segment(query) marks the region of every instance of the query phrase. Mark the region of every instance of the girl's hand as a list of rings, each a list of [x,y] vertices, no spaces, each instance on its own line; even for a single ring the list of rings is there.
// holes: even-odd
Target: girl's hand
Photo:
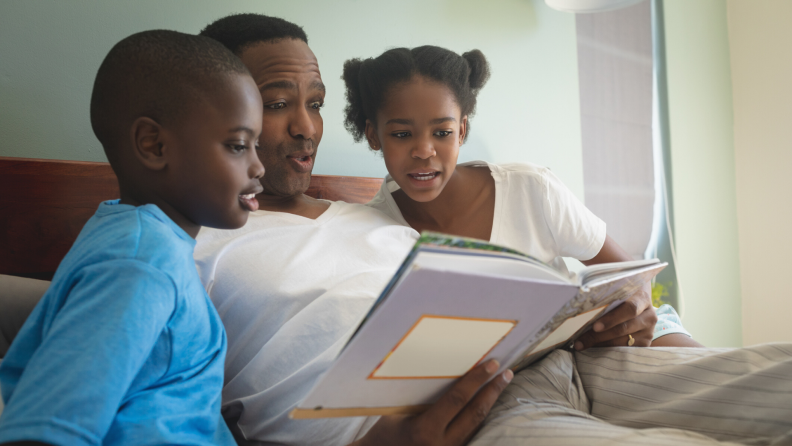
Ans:
[[[641,289],[619,306],[598,320],[589,331],[580,336],[573,346],[577,351],[592,347],[626,346],[647,347],[651,345],[655,325],[657,321],[657,316],[651,301],[651,291],[650,284],[646,283]],[[630,346],[630,337],[635,340]]]
[[[416,416],[383,416],[368,432],[365,436],[351,445],[359,446],[370,445],[384,446],[391,445],[397,446],[416,445],[428,446],[432,445],[443,446],[464,445],[470,440],[486,417],[492,406],[513,376],[509,369],[485,384],[499,368],[497,361],[491,360],[474,368],[460,379],[455,385],[424,413]]]

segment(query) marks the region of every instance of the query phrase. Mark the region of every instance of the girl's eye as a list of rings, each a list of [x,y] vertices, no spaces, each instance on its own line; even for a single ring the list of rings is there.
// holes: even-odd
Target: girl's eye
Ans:
[[[454,132],[446,130],[436,131],[435,134],[436,136],[443,137],[449,136]]]
[[[248,149],[248,147],[244,145],[233,144],[229,144],[228,146],[230,150],[234,153],[239,153],[243,152]]]
[[[395,132],[391,135],[397,138],[404,138],[408,136],[409,136],[409,132],[403,131],[405,132]]]
[[[286,105],[285,102],[280,102],[272,104],[266,106],[266,108],[277,110],[285,108]]]
[[[321,109],[324,105],[324,103],[322,102],[314,102],[310,104],[310,107],[315,110],[317,110]]]

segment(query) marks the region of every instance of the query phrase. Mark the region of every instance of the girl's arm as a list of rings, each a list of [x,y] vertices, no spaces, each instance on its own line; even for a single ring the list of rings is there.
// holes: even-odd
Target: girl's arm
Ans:
[[[699,347],[703,346],[687,336],[679,334],[667,335],[657,339],[653,344],[652,339],[657,318],[651,300],[651,288],[650,283],[646,283],[642,288],[618,307],[604,316],[594,324],[591,330],[581,336],[575,343],[575,349],[580,350],[592,347],[621,346],[628,346],[631,336],[634,340],[633,346],[638,346]],[[633,260],[614,240],[607,236],[600,251],[594,258],[581,262],[588,266],[596,264],[628,261]]]

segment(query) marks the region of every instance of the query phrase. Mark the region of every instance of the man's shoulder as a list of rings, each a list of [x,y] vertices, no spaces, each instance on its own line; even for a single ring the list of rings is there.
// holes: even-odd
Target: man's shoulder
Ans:
[[[379,227],[391,225],[398,226],[403,226],[381,210],[375,203],[361,204],[355,203],[335,202],[342,207],[336,218],[342,223],[347,222],[356,222]]]

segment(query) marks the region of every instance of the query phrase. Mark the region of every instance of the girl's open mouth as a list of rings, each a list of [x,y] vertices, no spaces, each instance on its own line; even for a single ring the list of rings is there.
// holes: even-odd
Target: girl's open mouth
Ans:
[[[419,181],[429,181],[433,179],[439,175],[439,172],[427,172],[425,173],[412,173],[407,175],[413,179]]]

